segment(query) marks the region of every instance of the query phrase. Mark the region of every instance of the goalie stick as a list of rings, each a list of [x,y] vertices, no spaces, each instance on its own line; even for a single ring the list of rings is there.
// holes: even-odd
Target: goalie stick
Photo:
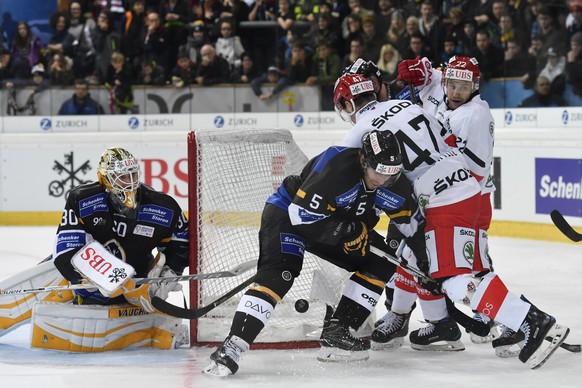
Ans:
[[[567,237],[574,242],[578,242],[582,241],[582,234],[578,233],[573,228],[565,219],[561,213],[557,210],[553,210],[550,214],[552,220],[556,227]]]
[[[191,309],[179,307],[172,304],[156,296],[152,298],[152,305],[158,310],[163,313],[179,318],[192,320],[193,319],[198,319],[229,299],[250,285],[255,279],[256,274],[241,283],[211,303],[203,307],[196,309]]]
[[[219,278],[237,276],[250,270],[256,267],[257,263],[257,260],[249,260],[251,261],[244,262],[229,270],[221,271],[218,272],[176,276],[172,277],[140,278],[134,278],[135,284],[138,285],[144,284],[163,283]],[[78,284],[73,284],[57,286],[51,286],[23,289],[18,289],[0,290],[0,296],[16,295],[34,293],[50,292],[80,289],[95,289],[96,285],[89,283],[80,283]]]

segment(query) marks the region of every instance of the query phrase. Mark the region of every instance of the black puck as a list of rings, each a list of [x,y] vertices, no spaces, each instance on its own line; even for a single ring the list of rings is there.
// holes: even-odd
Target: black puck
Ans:
[[[309,303],[307,300],[303,299],[298,299],[295,303],[295,310],[300,313],[305,313],[309,308]]]

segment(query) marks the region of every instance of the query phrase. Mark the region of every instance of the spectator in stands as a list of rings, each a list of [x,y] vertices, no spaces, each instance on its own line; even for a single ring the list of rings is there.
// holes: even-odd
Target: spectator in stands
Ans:
[[[209,39],[206,32],[206,28],[202,20],[197,20],[189,24],[190,32],[190,36],[188,37],[185,49],[189,56],[190,60],[195,66],[199,65],[201,61],[201,57],[200,50],[203,45],[210,43]]]
[[[381,47],[386,43],[385,34],[378,34],[375,28],[374,15],[365,16],[362,21],[362,28],[363,32],[362,35],[364,42],[364,51],[363,55],[364,59],[375,61],[376,60],[380,52]]]
[[[483,29],[479,29],[476,34],[476,49],[473,55],[478,61],[481,72],[481,82],[484,83],[488,82],[492,78],[499,77],[501,73],[501,68],[504,58],[504,51],[500,48],[496,47],[491,44],[488,32]]]
[[[425,45],[428,49],[426,57],[428,57],[432,62],[436,62],[439,55],[440,49],[442,46],[443,31],[439,22],[439,18],[434,11],[434,6],[431,0],[424,0],[421,4],[420,11],[419,30],[424,38]]]
[[[558,47],[564,44],[564,39],[565,35],[563,29],[558,24],[547,6],[543,6],[539,8],[537,19],[539,27],[539,35],[542,41],[542,52],[544,56],[550,47]]]
[[[203,86],[208,86],[216,84],[229,82],[229,65],[226,60],[216,54],[214,47],[210,44],[206,44],[201,49],[202,60],[198,68],[196,80],[197,84]]]
[[[91,98],[89,91],[89,86],[86,80],[82,79],[76,79],[74,82],[74,93],[72,97],[64,102],[62,104],[58,112],[58,115],[98,115],[104,113],[103,109],[99,103]]]
[[[537,75],[536,58],[522,49],[518,40],[510,39],[506,44],[507,47],[504,53],[504,61],[499,75],[506,78],[513,78],[517,77],[525,89],[531,89],[535,82]]]
[[[93,45],[96,54],[95,61],[95,74],[101,83],[105,82],[113,53],[117,51],[121,46],[121,37],[119,33],[115,31],[110,21],[111,14],[106,11],[102,11],[99,15],[97,21],[97,26],[93,36]]]
[[[526,98],[519,104],[519,107],[529,108],[550,107],[562,107],[568,105],[567,101],[560,95],[550,93],[550,81],[545,76],[541,75],[537,77],[533,95]]]
[[[234,69],[232,73],[230,78],[230,82],[240,84],[249,84],[252,80],[261,76],[261,74],[254,64],[254,61],[250,53],[244,52],[241,57],[241,66]]]
[[[125,114],[133,112],[133,101],[132,76],[130,66],[125,62],[125,58],[121,52],[117,51],[111,54],[110,63],[105,81],[105,86],[109,88],[110,92],[110,112],[113,114]]]
[[[337,54],[342,51],[342,42],[340,42],[340,35],[336,25],[335,27],[330,13],[320,13],[317,18],[312,24],[310,29],[305,39],[314,52],[319,41],[324,40],[327,42],[331,50]]]
[[[61,12],[56,12],[51,15],[49,23],[54,32],[47,45],[47,57],[52,57],[55,53],[64,54],[66,47],[70,47],[74,39],[68,32],[69,24],[70,24],[67,15]]]
[[[363,46],[363,40],[362,19],[359,15],[355,14],[350,14],[343,20],[347,26],[347,35],[346,31],[342,31],[342,36],[346,44],[346,52],[350,52],[350,42],[357,38],[361,40]]]
[[[570,50],[567,52],[566,67],[567,82],[572,85],[572,92],[576,95],[582,97],[582,31],[575,33],[570,40]]]
[[[55,53],[52,57],[48,69],[48,74],[51,86],[65,86],[72,85],[74,80],[74,76],[72,68],[72,60],[68,57],[61,53]]]
[[[333,85],[339,76],[341,69],[341,61],[339,57],[331,48],[329,44],[325,39],[320,39],[317,45],[316,54],[313,59],[311,74],[305,81],[308,86],[321,85]],[[329,93],[322,93],[331,96],[333,95],[333,90],[329,90]]]
[[[538,74],[545,65],[546,61],[546,54],[543,50],[543,44],[542,40],[540,36],[536,34],[537,35],[532,35],[530,41],[530,45],[528,49],[529,54],[536,58],[536,67]]]
[[[294,5],[294,9],[293,9],[295,16],[295,20],[311,22],[314,21],[319,13],[319,0],[297,0]]]
[[[248,17],[248,21],[276,21],[280,15],[277,14],[277,3],[273,0],[256,0],[252,5]],[[287,8],[289,8],[289,4],[287,0]]]
[[[15,78],[26,79],[31,79],[31,70],[34,65],[44,60],[42,53],[44,47],[39,37],[33,34],[28,23],[24,21],[20,21],[17,26],[17,32],[14,36],[11,48],[12,65]]]
[[[187,0],[161,0],[158,13],[162,24],[165,28],[167,40],[165,41],[167,52],[167,62],[171,67],[176,63],[178,52],[178,48],[182,45],[186,44],[187,36],[188,36],[187,25],[189,21],[189,8]]]
[[[286,77],[282,75],[278,67],[272,66],[268,68],[266,73],[259,77],[252,80],[250,84],[252,89],[255,94],[260,100],[267,101],[274,99],[283,89],[287,86]],[[274,84],[273,89],[268,92],[264,93],[261,86],[265,83]]]
[[[171,83],[174,87],[178,88],[182,88],[196,83],[195,79],[197,72],[196,66],[193,65],[189,58],[188,54],[184,51],[178,53],[177,63],[175,67],[172,69],[170,77]]]
[[[407,48],[402,55],[403,59],[413,59],[419,56],[422,58],[423,57],[431,58],[432,54],[429,47],[427,47],[423,34],[417,33],[412,34],[409,39],[409,44]]]
[[[548,59],[546,65],[539,74],[540,76],[544,76],[550,81],[550,94],[554,94],[562,96],[565,90],[566,82],[565,68],[566,64],[566,57],[561,53],[560,49],[556,48],[550,47],[547,54]]]
[[[452,7],[448,12],[448,17],[442,21],[444,27],[441,31],[442,37],[453,39],[455,46],[458,50],[456,54],[463,55],[464,49],[464,40],[465,36],[464,29],[464,25],[463,21],[464,17],[462,10],[458,7]],[[441,53],[444,46],[440,48]],[[445,42],[441,38],[441,41]]]
[[[6,80],[10,80],[14,77],[11,64],[11,58],[10,51],[6,48],[0,45],[0,90],[3,86]]]
[[[240,67],[240,59],[245,50],[239,36],[235,35],[233,30],[234,26],[230,20],[227,19],[220,22],[220,36],[217,40],[215,46],[216,54],[225,59],[228,63],[231,71],[236,67]]]
[[[409,37],[406,30],[406,21],[404,17],[404,12],[397,10],[392,13],[390,26],[386,34],[387,38],[387,43],[389,43],[401,54],[407,48],[408,42]]]
[[[567,52],[570,48],[569,46],[572,36],[576,33],[582,31],[582,0],[572,0],[569,5],[569,13],[566,18],[565,23],[566,30],[567,40],[565,48]]]
[[[521,48],[525,48],[527,43],[527,39],[522,29],[519,29],[515,27],[512,16],[508,13],[505,13],[500,16],[499,27],[499,38],[496,42],[492,42],[497,46],[505,50],[507,47],[507,42],[511,40],[518,42]]]
[[[392,15],[397,9],[396,5],[396,1],[392,0],[378,0],[377,5],[377,11],[375,14],[375,24],[376,30],[381,34],[385,34],[388,30],[392,22]]]
[[[136,79],[141,67],[141,63],[143,55],[143,38],[145,30],[145,9],[144,0],[135,0],[130,10],[126,11],[123,22],[124,30],[123,37],[122,52],[126,58]]]
[[[379,58],[375,61],[382,74],[382,79],[385,83],[396,79],[398,71],[397,70],[397,66],[401,59],[400,54],[389,42],[381,47]]]
[[[342,69],[346,67],[359,58],[363,56],[364,45],[362,37],[353,37],[349,42],[349,51],[343,58],[341,67]]]
[[[224,0],[222,9],[219,20],[229,19],[233,22],[233,26],[236,31],[240,25],[240,22],[249,20],[248,18],[250,11],[249,5],[243,0]]]
[[[313,59],[312,55],[307,53],[303,42],[295,42],[292,48],[291,59],[286,70],[287,82],[289,85],[293,85],[297,83],[304,83],[311,75],[315,75],[313,72]]]
[[[142,66],[141,72],[138,77],[138,84],[145,85],[157,86],[161,86],[166,84],[165,70],[154,62],[150,60],[145,62]]]
[[[161,20],[157,12],[150,12],[147,17],[147,28],[144,40],[144,61],[152,61],[163,68],[165,72],[168,72],[168,68],[169,62],[168,63],[167,37],[165,28],[161,24]]]
[[[461,55],[467,56],[471,56],[474,51],[475,51],[476,47],[476,23],[471,19],[465,19],[463,26],[463,30],[464,34],[462,38],[463,44],[463,54]]]
[[[73,71],[76,78],[83,78],[93,73],[95,66],[95,52],[92,39],[96,25],[95,21],[91,18],[87,19],[83,16],[81,3],[77,1],[72,1],[69,6],[69,14],[70,26],[67,31],[71,36],[73,40],[70,48],[66,49],[67,55],[73,59]]]
[[[356,30],[351,26],[350,27],[349,22],[355,23],[356,20],[359,20],[359,26],[357,26],[357,30],[360,30],[362,27],[362,20],[364,16],[373,15],[374,13],[372,10],[364,8],[359,0],[348,0],[348,5],[350,10],[350,14],[345,18],[341,25],[342,35],[344,39],[348,39],[353,35]],[[357,16],[357,18],[351,17],[349,16]]]
[[[108,15],[108,21],[112,30],[113,30],[120,34],[123,30],[122,25],[122,21],[124,17],[125,11],[124,5],[125,1],[123,0],[93,0],[93,15],[98,15],[105,11]],[[119,46],[116,48],[119,49]]]
[[[437,63],[445,64],[449,62],[450,58],[456,55],[462,54],[458,51],[457,42],[451,35],[447,35],[444,39],[443,43],[443,47],[441,51],[440,56],[438,59]]]

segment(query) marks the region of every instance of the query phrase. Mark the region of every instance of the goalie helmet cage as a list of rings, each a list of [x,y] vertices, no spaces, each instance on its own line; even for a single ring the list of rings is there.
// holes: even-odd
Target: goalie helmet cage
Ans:
[[[188,136],[188,166],[190,241],[190,273],[204,273],[226,270],[247,260],[259,258],[259,242],[258,235],[261,214],[266,200],[279,187],[285,176],[300,173],[308,159],[294,141],[290,132],[286,130],[202,130],[190,132]],[[293,287],[276,307],[266,326],[255,341],[253,348],[296,348],[317,346],[326,310],[326,304],[335,304],[339,299],[342,285],[349,273],[306,252],[301,274],[295,281]],[[191,320],[191,346],[215,345],[223,341],[227,334],[243,291],[197,320]],[[198,308],[207,305],[227,292],[253,274],[254,270],[236,277],[201,280],[190,284],[190,308]],[[295,312],[294,305],[299,298],[309,300],[309,310],[304,313]]]

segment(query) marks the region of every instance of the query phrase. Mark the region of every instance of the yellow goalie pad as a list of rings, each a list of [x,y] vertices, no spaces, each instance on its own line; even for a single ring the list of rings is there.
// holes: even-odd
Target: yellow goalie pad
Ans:
[[[110,306],[61,304],[46,302],[38,302],[34,307],[32,318],[32,326],[31,347],[37,348],[76,352],[97,352],[113,350],[147,348],[172,349],[187,343],[188,333],[187,326],[182,324],[182,319],[172,317],[159,313],[147,313],[144,309],[128,304]]]
[[[33,306],[40,301],[46,301],[62,303],[69,302],[74,298],[73,291],[54,291],[50,293],[38,293],[14,295],[4,295],[0,296],[0,336],[1,336],[30,320]],[[47,261],[12,276],[0,282],[0,289],[4,290],[15,289],[33,288],[63,285],[67,285],[68,281],[61,275],[54,265],[52,261]]]

